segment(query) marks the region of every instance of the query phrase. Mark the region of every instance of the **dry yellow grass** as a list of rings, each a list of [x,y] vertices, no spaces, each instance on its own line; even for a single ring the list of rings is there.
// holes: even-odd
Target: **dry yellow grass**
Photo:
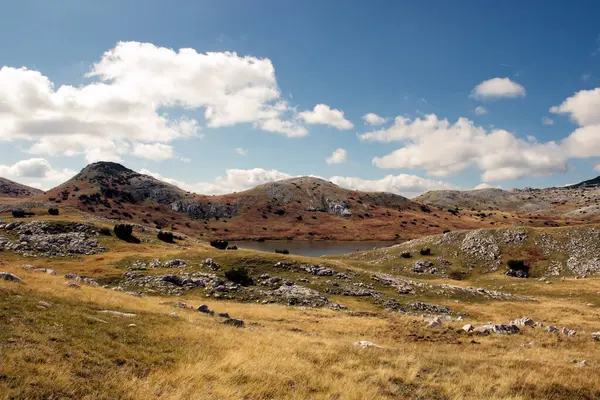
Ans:
[[[211,301],[194,297],[183,299],[190,304],[207,303],[211,308],[245,320],[247,325],[242,330],[222,325],[218,319],[189,310],[175,309],[167,304],[174,298],[148,297],[138,298],[100,288],[84,286],[80,291],[66,288],[63,278],[21,270],[16,260],[3,269],[15,272],[24,279],[24,283],[0,282],[0,321],[3,327],[0,336],[0,399],[52,398],[121,399],[379,399],[592,399],[600,397],[600,383],[597,378],[600,356],[589,334],[575,337],[555,336],[538,329],[524,329],[521,334],[510,336],[472,336],[456,333],[462,323],[447,324],[440,328],[426,328],[422,318],[382,313],[366,314]],[[542,297],[536,302],[469,304],[458,303],[455,308],[469,312],[483,323],[488,319],[500,322],[523,315],[580,329],[591,329],[598,318],[596,308],[583,306],[564,298]],[[564,290],[596,291],[600,286],[597,280],[564,282]],[[124,318],[97,313],[104,308],[139,313],[135,318]],[[359,340],[371,340],[383,348],[359,349],[352,344]],[[39,300],[54,302],[53,308],[43,310],[36,307]],[[578,368],[571,361],[587,359],[588,367]],[[174,311],[180,315],[176,318],[167,315]],[[521,346],[536,341],[534,346]],[[127,328],[131,322],[138,327]]]

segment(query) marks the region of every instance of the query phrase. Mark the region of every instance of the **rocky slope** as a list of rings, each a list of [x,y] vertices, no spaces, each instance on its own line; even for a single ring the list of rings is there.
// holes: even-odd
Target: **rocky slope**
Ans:
[[[522,260],[526,266],[527,274],[514,274],[520,277],[575,276],[600,275],[600,226],[595,224],[573,227],[549,228],[535,228],[517,227],[449,232],[444,234],[428,236],[416,239],[394,246],[371,251],[354,253],[343,256],[344,259],[365,261],[377,265],[391,265],[395,271],[403,271],[417,276],[430,275],[464,277],[476,273],[485,273],[498,271],[510,273],[507,262],[511,260]]]
[[[413,200],[433,206],[447,208],[459,208],[477,210],[498,210],[523,214],[527,213],[533,214],[563,216],[570,218],[591,218],[600,212],[600,186],[593,184],[599,180],[598,178],[575,185],[557,188],[531,189],[531,188],[507,190],[499,189],[484,189],[465,191],[432,191],[419,196]]]
[[[446,229],[468,228],[480,225],[479,220],[471,218],[466,214],[459,216],[445,210],[436,210],[395,194],[362,192],[344,189],[330,182],[311,177],[294,178],[261,185],[247,191],[218,196],[206,196],[188,193],[174,186],[136,172],[116,163],[99,162],[89,165],[73,178],[42,196],[38,196],[38,200],[55,202],[63,205],[72,206],[101,217],[119,219],[164,228],[171,228],[197,237],[237,239],[255,238],[334,239],[390,239],[415,237],[427,233],[441,232]]]
[[[43,191],[35,188],[20,184],[4,178],[0,177],[0,197],[13,198],[24,198],[33,197],[39,195],[43,193]]]

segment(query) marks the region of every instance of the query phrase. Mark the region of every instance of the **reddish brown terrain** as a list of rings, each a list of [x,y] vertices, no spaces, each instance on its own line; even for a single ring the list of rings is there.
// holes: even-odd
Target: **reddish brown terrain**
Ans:
[[[43,194],[43,191],[35,188],[20,184],[10,180],[0,177],[0,198],[7,199],[21,199],[31,197],[38,195]]]
[[[35,201],[73,207],[96,216],[180,232],[202,239],[231,239],[368,240],[401,240],[453,230],[516,225],[537,226],[562,226],[599,221],[595,207],[600,198],[600,192],[594,184],[581,184],[569,188],[531,189],[508,191],[497,189],[486,189],[474,191],[439,191],[429,192],[412,200],[390,193],[375,193],[347,190],[327,181],[311,177],[302,177],[264,184],[243,192],[214,196],[192,194],[177,187],[111,162],[100,162],[89,165],[70,180],[46,193],[14,183],[10,192]]]

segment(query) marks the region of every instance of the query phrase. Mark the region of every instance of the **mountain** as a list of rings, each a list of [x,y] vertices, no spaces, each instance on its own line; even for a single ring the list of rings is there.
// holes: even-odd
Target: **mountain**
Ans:
[[[345,189],[322,179],[311,177],[294,178],[264,184],[243,192],[214,196],[193,194],[149,176],[138,173],[119,164],[110,162],[98,162],[89,165],[71,179],[37,198],[44,201],[52,201],[101,216],[164,228],[170,228],[196,237],[234,239],[262,238],[325,239],[352,240],[409,238],[425,234],[438,233],[448,229],[462,229],[476,227],[481,223],[465,214],[457,215],[446,210],[437,210],[395,194],[362,192]]]
[[[583,181],[577,184],[566,186],[569,188],[584,188],[599,187],[600,185],[600,176],[597,177],[589,180]]]
[[[39,195],[43,193],[43,191],[35,188],[20,184],[4,178],[0,178],[0,197],[9,198],[22,198],[33,197]]]
[[[583,219],[589,222],[600,220],[600,177],[571,186],[536,189],[529,188],[508,190],[496,189],[484,189],[464,191],[430,191],[414,199],[415,200],[432,206],[446,208],[459,208],[474,210],[492,210],[510,212],[516,217],[526,218],[536,216],[571,218]]]

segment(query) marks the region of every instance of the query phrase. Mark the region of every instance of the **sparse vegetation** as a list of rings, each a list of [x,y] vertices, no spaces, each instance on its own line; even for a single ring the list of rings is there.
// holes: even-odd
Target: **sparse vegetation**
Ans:
[[[235,283],[245,286],[252,285],[254,280],[250,277],[249,272],[246,268],[240,267],[242,268],[236,268],[234,267],[225,272],[225,277],[229,280]]]
[[[275,249],[275,253],[282,254],[289,254],[289,250],[287,249]]]
[[[174,235],[172,232],[164,231],[159,231],[157,235],[157,238],[162,241],[165,242],[170,243],[174,243]]]
[[[49,208],[48,210],[48,214],[51,215],[55,216],[59,215],[59,209],[57,208]]]
[[[428,248],[421,248],[419,252],[421,256],[427,256],[431,255],[431,249],[427,247]]]
[[[407,258],[407,259],[412,257],[412,256],[411,252],[407,251],[405,251],[400,254],[400,256],[403,258]]]
[[[221,250],[225,250],[228,246],[228,241],[222,240],[218,240],[218,239],[216,240],[212,240],[210,241],[210,245],[215,248]]]

